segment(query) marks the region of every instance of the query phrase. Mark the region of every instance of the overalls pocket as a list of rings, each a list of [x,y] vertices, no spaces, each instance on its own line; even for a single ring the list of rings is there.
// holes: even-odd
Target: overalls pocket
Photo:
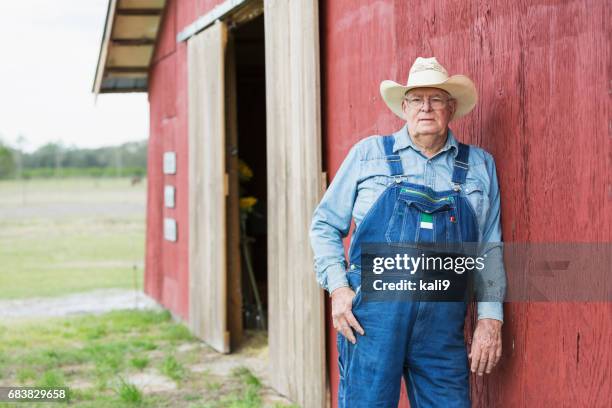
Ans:
[[[451,242],[457,242],[461,240],[460,233],[457,223],[457,214],[455,206],[455,197],[449,192],[448,194],[435,192],[430,189],[416,189],[402,187],[398,195],[394,210],[385,234],[387,243],[436,242],[444,243]]]
[[[355,293],[355,295],[352,300],[352,308],[354,309],[359,302],[361,295],[361,271],[359,266],[352,264],[350,266],[355,266],[355,269],[350,269],[347,273],[347,278],[350,286]]]
[[[343,382],[347,375],[347,370],[348,368],[351,350],[351,345],[344,335],[339,332],[337,334],[338,364],[341,382],[340,386],[343,387]],[[356,293],[352,300],[352,312],[357,308],[361,298],[361,266],[354,264],[350,264],[349,270],[347,272],[347,277],[350,288]]]
[[[338,360],[337,360],[340,378],[343,379],[345,378],[345,367],[344,362],[345,358],[344,351],[344,342],[345,340],[342,334],[338,332],[337,335],[337,342]]]

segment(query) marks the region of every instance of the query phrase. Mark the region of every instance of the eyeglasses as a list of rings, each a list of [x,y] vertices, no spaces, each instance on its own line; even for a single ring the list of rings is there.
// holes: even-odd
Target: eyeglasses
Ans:
[[[430,107],[435,110],[439,110],[443,109],[447,107],[448,103],[452,99],[445,98],[438,96],[432,96],[434,97],[428,98]],[[420,109],[424,105],[426,98],[418,96],[412,96],[404,98],[407,102],[409,106],[414,109]]]

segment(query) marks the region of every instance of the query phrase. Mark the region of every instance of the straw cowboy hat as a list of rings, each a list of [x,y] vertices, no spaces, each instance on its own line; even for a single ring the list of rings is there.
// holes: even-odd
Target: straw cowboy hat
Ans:
[[[437,61],[435,57],[429,58],[417,57],[410,70],[406,86],[402,85],[390,80],[385,80],[380,83],[380,92],[383,99],[389,108],[397,115],[401,118],[405,119],[402,109],[402,102],[406,92],[412,89],[422,87],[432,87],[441,89],[449,93],[451,97],[457,101],[457,105],[452,120],[460,118],[470,112],[476,104],[477,100],[477,92],[474,84],[467,76],[461,75],[454,75],[449,77],[448,73],[444,67]]]

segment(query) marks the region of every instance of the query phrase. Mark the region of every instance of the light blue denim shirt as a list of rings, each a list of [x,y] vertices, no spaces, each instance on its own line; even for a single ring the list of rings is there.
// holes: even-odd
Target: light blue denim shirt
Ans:
[[[358,226],[366,213],[389,183],[393,182],[378,134],[363,139],[352,147],[314,212],[310,232],[310,239],[314,254],[316,277],[319,284],[331,294],[336,288],[348,286],[345,253],[342,239],[348,235],[352,218]],[[494,160],[489,153],[478,147],[470,146],[469,169],[463,189],[477,216],[480,242],[488,243],[486,268],[475,279],[475,289],[481,299],[503,299],[506,288],[506,277],[503,264],[500,219],[500,195]],[[427,158],[412,141],[408,134],[406,124],[395,133],[394,152],[400,155],[404,171],[403,179],[412,183],[424,185],[438,191],[452,189],[451,179],[458,143],[450,128],[445,146],[433,158]],[[491,318],[504,321],[502,303],[497,301],[479,301],[478,306],[478,319]]]

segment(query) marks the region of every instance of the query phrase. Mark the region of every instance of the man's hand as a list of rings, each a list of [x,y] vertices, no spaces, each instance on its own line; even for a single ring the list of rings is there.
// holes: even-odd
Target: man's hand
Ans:
[[[356,339],[352,330],[351,327],[358,331],[362,335],[364,335],[364,331],[352,313],[352,303],[353,299],[356,295],[354,291],[349,287],[341,287],[334,290],[331,295],[332,301],[332,316],[334,328],[355,345]]]
[[[478,320],[477,326],[474,332],[469,358],[471,359],[471,372],[476,372],[481,377],[485,371],[488,375],[499,361],[502,354],[502,346],[501,331],[502,321],[494,319],[485,319]]]

